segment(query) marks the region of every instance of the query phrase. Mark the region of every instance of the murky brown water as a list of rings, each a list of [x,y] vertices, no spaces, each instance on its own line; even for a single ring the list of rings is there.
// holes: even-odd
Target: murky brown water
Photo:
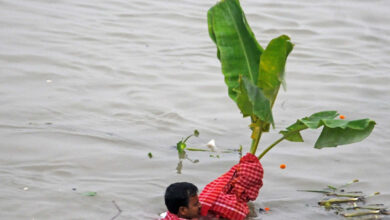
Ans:
[[[110,219],[117,211],[111,201],[115,200],[123,211],[118,219],[156,219],[158,213],[165,210],[162,196],[167,185],[176,181],[190,181],[202,188],[237,162],[237,154],[223,154],[219,160],[199,152],[191,152],[190,156],[201,160],[197,165],[184,161],[183,175],[176,174],[177,155],[173,147],[180,138],[198,129],[202,136],[191,141],[191,146],[202,146],[214,137],[220,149],[236,148],[242,143],[246,152],[250,145],[248,119],[243,119],[235,105],[228,97],[214,46],[207,33],[206,11],[216,2],[207,0],[133,1],[20,1],[0,0],[0,211],[0,219]],[[390,82],[390,1],[381,0],[364,1],[356,0],[334,1],[264,1],[246,0],[241,4],[255,33],[263,47],[273,38],[283,34],[288,34],[296,45],[287,64],[287,92],[281,92],[274,107],[276,129],[263,137],[262,148],[278,138],[278,131],[299,118],[321,110],[338,110],[348,118],[372,118],[378,123],[372,135],[363,142],[334,149],[317,150],[312,148],[317,132],[304,132],[305,143],[282,142],[262,160],[265,171],[264,185],[258,198],[253,205],[257,208],[267,206],[273,211],[252,219],[338,219],[339,217],[316,206],[322,195],[300,192],[296,189],[318,189],[328,185],[340,185],[356,178],[362,181],[354,187],[369,193],[379,191],[383,194],[368,202],[390,204],[389,138]],[[80,194],[95,190],[98,196],[88,197]],[[278,168],[281,163],[287,164],[285,171]],[[153,152],[154,158],[148,159],[147,152]]]

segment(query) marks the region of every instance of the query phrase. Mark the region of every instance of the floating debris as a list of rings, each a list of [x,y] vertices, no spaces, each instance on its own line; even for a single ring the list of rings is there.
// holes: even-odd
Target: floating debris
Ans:
[[[286,168],[286,164],[281,164],[280,167],[280,169],[285,169]]]
[[[23,189],[24,191],[28,191],[30,189],[28,187],[24,187]]]
[[[356,206],[354,207],[350,207],[345,209],[348,210],[357,210],[362,209],[375,210],[379,210],[383,209],[383,205],[382,207],[376,206]]]
[[[87,192],[83,193],[84,196],[88,196],[92,197],[97,195],[97,192]]]
[[[347,217],[354,217],[367,215],[371,215],[376,214],[374,215],[381,214],[381,210],[369,210],[367,211],[361,211],[350,213],[345,213],[341,214],[342,216]]]
[[[379,218],[384,215],[390,215],[390,213],[387,209],[383,204],[379,204],[363,205],[367,198],[381,194],[378,191],[368,196],[365,196],[362,191],[358,191],[346,192],[344,188],[354,183],[360,182],[356,179],[352,181],[339,187],[329,186],[323,190],[297,190],[299,191],[321,193],[325,195],[326,199],[319,201],[318,204],[328,210],[335,210],[335,213],[348,218],[355,217],[366,216],[371,216],[377,218]]]
[[[317,203],[322,206],[327,206],[338,203],[344,203],[357,202],[362,200],[362,198],[358,197],[356,198],[333,198],[326,200],[324,200]]]
[[[198,130],[194,130],[194,136],[197,137],[199,136],[199,131]]]
[[[265,207],[263,208],[259,208],[259,212],[262,213],[269,212],[270,210],[270,208],[269,207]]]
[[[153,157],[152,153],[150,152],[149,151],[148,156],[151,160]]]

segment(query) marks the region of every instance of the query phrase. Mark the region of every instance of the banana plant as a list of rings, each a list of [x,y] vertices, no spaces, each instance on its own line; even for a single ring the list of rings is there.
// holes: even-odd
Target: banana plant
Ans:
[[[275,127],[272,110],[280,88],[285,85],[285,71],[286,61],[294,46],[289,37],[284,35],[272,39],[264,50],[258,43],[253,32],[250,27],[238,0],[222,0],[207,11],[209,35],[217,47],[217,56],[220,61],[225,82],[228,88],[229,97],[236,103],[243,116],[250,118],[250,124],[252,144],[249,152],[255,155],[263,132],[269,132],[270,126]],[[322,127],[322,131],[315,144],[315,148],[331,147],[358,142],[369,136],[375,125],[375,121],[369,119],[349,120],[339,119],[337,111],[322,111],[301,119],[284,130],[280,131],[282,137],[266,148],[260,155],[259,160],[277,144],[284,140],[296,142],[304,142],[300,132],[306,129],[317,129]]]

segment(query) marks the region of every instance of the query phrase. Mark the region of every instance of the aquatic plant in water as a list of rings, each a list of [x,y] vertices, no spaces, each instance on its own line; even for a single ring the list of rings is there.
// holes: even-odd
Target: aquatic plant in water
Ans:
[[[365,203],[370,197],[375,196],[381,193],[377,192],[367,196],[360,191],[346,191],[346,188],[352,184],[360,181],[356,179],[348,183],[343,185],[339,187],[330,186],[329,184],[327,188],[320,190],[298,190],[298,191],[318,193],[321,193],[326,197],[317,203],[325,208],[327,210],[333,210],[337,214],[347,217],[370,216],[375,216],[369,219],[377,219],[384,215],[390,215],[390,213],[387,208],[382,204],[370,204],[366,205]]]
[[[251,121],[249,126],[252,132],[251,137],[252,141],[250,152],[255,155],[259,144],[262,134],[269,131],[270,126],[274,127],[274,119],[272,110],[280,88],[285,85],[285,67],[287,58],[294,46],[289,37],[285,35],[280,36],[271,40],[264,50],[257,41],[248,23],[238,0],[222,0],[208,10],[208,26],[209,34],[217,48],[217,56],[220,61],[229,96],[237,105],[244,117],[249,117]],[[260,159],[271,149],[283,140],[295,142],[304,142],[300,132],[307,129],[317,129],[322,127],[322,131],[315,144],[314,148],[334,147],[361,141],[370,135],[376,123],[369,119],[347,120],[335,111],[321,111],[300,119],[280,132],[281,137],[272,144],[264,149],[258,157]]]
[[[194,130],[193,134],[192,134],[188,136],[184,139],[180,140],[176,145],[176,147],[178,154],[179,161],[177,166],[176,169],[178,174],[182,174],[181,173],[183,166],[183,160],[186,159],[193,163],[197,163],[200,161],[198,160],[193,160],[189,158],[185,150],[190,148],[187,148],[187,143],[186,143],[189,139],[190,138],[194,136],[194,137],[198,137],[199,136],[199,132],[198,130]]]

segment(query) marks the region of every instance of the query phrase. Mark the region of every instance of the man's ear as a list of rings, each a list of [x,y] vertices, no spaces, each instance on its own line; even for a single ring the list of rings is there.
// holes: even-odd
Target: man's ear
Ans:
[[[188,211],[188,208],[184,206],[180,206],[178,212],[179,216],[186,216]]]

